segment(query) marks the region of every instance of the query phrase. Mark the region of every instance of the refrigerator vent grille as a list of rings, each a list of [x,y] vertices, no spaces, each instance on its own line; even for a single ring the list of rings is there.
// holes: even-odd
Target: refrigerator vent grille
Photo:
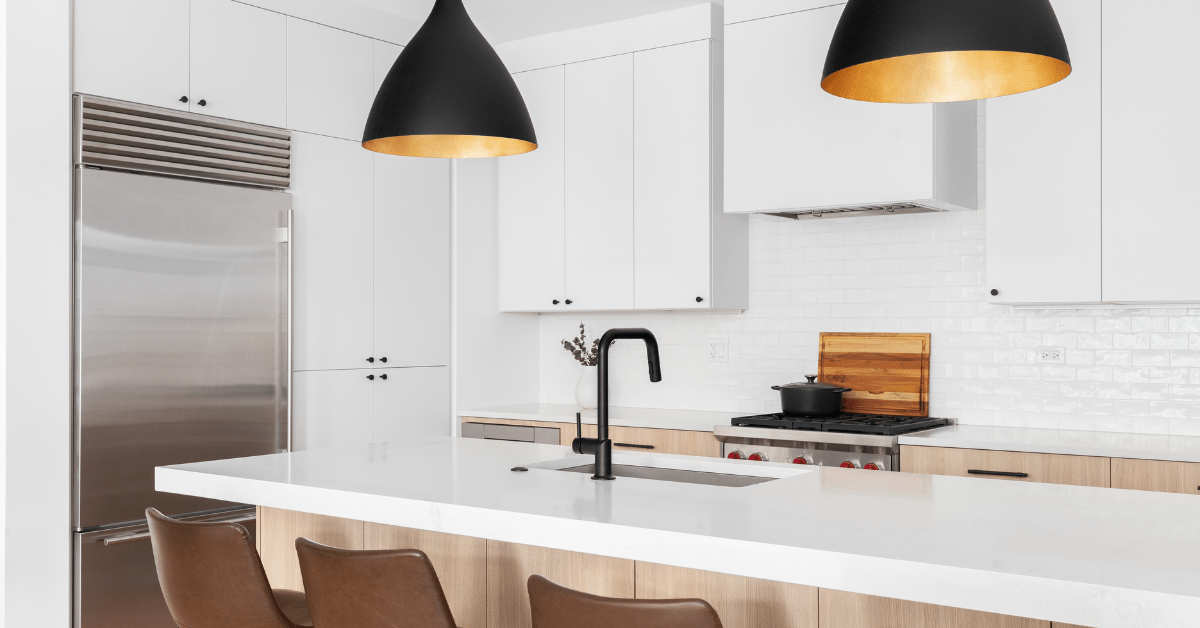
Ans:
[[[289,188],[290,180],[290,134],[287,130],[79,94],[76,98],[76,163],[85,165],[279,189]]]

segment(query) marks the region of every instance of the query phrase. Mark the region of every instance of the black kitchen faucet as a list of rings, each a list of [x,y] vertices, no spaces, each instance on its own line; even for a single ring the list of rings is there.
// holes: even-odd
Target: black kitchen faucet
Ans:
[[[595,455],[595,463],[593,480],[613,480],[612,469],[612,443],[608,436],[608,356],[609,348],[613,341],[620,339],[643,340],[646,346],[650,382],[661,382],[661,371],[656,337],[646,328],[618,328],[611,329],[604,333],[599,342],[598,355],[598,387],[597,438],[583,438],[577,414],[577,437],[573,440],[572,448],[575,453]]]

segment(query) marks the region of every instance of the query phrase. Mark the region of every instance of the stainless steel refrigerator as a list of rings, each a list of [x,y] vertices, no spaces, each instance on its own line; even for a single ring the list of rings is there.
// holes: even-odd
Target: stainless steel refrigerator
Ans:
[[[240,520],[252,525],[253,510],[243,505],[154,491],[155,466],[276,453],[288,448],[290,195],[281,191],[81,166],[75,170],[74,385],[74,517],[75,625],[81,628],[173,628],[158,585],[143,512],[152,506],[169,515],[199,520]]]

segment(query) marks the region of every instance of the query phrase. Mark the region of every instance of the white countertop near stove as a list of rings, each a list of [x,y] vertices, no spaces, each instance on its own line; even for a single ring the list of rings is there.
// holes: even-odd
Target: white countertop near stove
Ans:
[[[928,446],[1092,456],[1190,462],[1200,462],[1200,437],[1081,431],[960,425],[955,425],[915,434],[900,436],[900,445]]]
[[[747,415],[747,413],[622,407],[609,406],[609,425],[614,426],[712,432],[715,425],[729,425],[732,418]],[[596,409],[584,409],[576,405],[531,403],[459,411],[459,416],[499,419],[575,423],[575,413],[580,412],[585,423],[596,423]]]
[[[668,455],[614,453],[614,463],[777,476],[782,478],[742,489],[620,478],[613,482],[594,482],[588,475],[547,469],[591,461],[559,446],[481,440],[441,438],[359,448],[320,450],[156,468],[158,490],[401,526],[609,556],[1102,628],[1194,628],[1200,613],[1200,499],[1186,495],[817,467]],[[531,467],[528,472],[510,472],[517,465]]]

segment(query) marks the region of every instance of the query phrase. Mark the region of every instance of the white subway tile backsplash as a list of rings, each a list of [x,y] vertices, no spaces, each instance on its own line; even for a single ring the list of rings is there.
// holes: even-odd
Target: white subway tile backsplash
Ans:
[[[666,312],[562,313],[541,316],[541,402],[571,404],[581,368],[558,342],[577,335],[580,320],[587,325],[590,339],[611,327],[648,327],[659,337],[665,381],[653,384],[646,381],[644,353],[636,343],[620,343],[612,349],[612,401],[614,405],[756,413],[779,411],[778,393],[769,386],[799,380],[817,370],[819,332],[932,332],[930,413],[968,424],[1060,428],[1155,434],[1200,434],[1200,308],[1125,308],[1066,310],[1019,309],[988,304],[984,239],[985,211],[794,221],[755,216],[750,219],[750,308],[744,313]],[[728,337],[728,362],[708,362],[709,334]],[[1065,364],[1038,364],[1037,347],[1063,347]]]

